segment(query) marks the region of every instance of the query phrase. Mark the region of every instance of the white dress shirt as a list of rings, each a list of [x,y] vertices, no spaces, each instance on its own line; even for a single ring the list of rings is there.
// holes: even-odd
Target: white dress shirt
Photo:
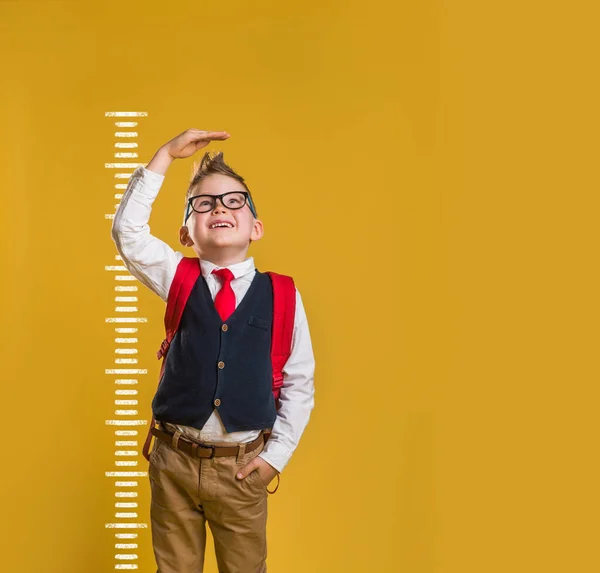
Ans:
[[[186,255],[172,249],[168,244],[150,234],[149,219],[153,203],[163,183],[165,176],[140,166],[133,173],[113,219],[111,234],[124,264],[129,272],[166,302],[178,263]],[[300,294],[296,288],[296,307],[291,354],[283,369],[283,385],[280,391],[280,407],[269,439],[259,456],[280,472],[287,464],[296,447],[307,424],[314,405],[314,373],[315,363],[306,315]],[[249,442],[259,434],[259,429],[227,433],[216,408],[201,430],[189,426],[166,424],[171,430],[177,429],[196,440],[207,442]],[[234,276],[231,285],[236,297],[236,307],[245,295],[256,272],[253,257],[248,257],[244,261],[228,266]],[[203,258],[200,262],[202,274],[206,281],[213,300],[221,287],[220,281],[212,274],[212,270],[222,268]]]

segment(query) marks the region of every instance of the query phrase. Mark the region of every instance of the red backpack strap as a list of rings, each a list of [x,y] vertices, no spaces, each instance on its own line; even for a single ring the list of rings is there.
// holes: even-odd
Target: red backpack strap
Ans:
[[[168,297],[166,310],[164,319],[166,338],[162,341],[161,346],[157,354],[158,359],[166,355],[169,346],[178,328],[188,298],[201,272],[200,267],[199,259],[195,257],[183,257],[179,263],[173,280],[170,287]]]
[[[183,257],[178,264],[174,277],[169,290],[167,303],[164,320],[166,336],[162,342],[157,354],[158,359],[163,358],[160,371],[159,380],[159,386],[163,376],[167,353],[171,342],[176,333],[186,304],[190,294],[201,272],[200,263],[198,257]],[[150,444],[152,437],[151,430],[155,424],[155,419],[152,414],[149,430],[143,448],[143,455],[149,462],[149,454]]]
[[[283,384],[283,368],[291,353],[292,340],[294,325],[296,305],[296,290],[293,278],[289,276],[267,271],[273,285],[273,318],[271,352],[272,370],[273,377],[272,382],[272,389],[278,410],[280,406],[279,400],[280,390]]]

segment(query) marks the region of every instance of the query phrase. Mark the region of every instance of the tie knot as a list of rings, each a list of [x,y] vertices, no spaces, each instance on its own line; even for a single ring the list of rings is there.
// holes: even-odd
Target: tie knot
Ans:
[[[218,277],[222,283],[229,283],[232,279],[233,281],[234,276],[230,269],[226,268],[221,268],[223,269],[215,269],[211,272]]]

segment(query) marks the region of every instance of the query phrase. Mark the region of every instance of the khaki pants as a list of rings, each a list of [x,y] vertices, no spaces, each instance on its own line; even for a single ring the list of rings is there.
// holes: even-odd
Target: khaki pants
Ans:
[[[155,438],[151,452],[148,472],[151,489],[151,507],[150,512],[153,549],[158,568],[157,573],[202,573],[206,546],[206,524],[207,520],[214,539],[216,559],[220,573],[265,573],[267,550],[266,530],[267,514],[267,489],[256,470],[241,480],[235,477],[238,470],[263,450],[264,441],[255,449],[242,455],[196,459],[165,441]],[[232,446],[215,441],[214,445]]]

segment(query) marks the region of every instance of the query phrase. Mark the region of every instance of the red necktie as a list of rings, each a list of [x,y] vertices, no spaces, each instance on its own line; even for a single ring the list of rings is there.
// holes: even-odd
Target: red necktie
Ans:
[[[226,321],[228,317],[232,314],[235,309],[235,294],[230,284],[234,277],[233,273],[227,268],[223,268],[221,269],[215,269],[211,272],[218,277],[222,283],[222,286],[216,295],[214,302],[217,310],[223,321]]]

